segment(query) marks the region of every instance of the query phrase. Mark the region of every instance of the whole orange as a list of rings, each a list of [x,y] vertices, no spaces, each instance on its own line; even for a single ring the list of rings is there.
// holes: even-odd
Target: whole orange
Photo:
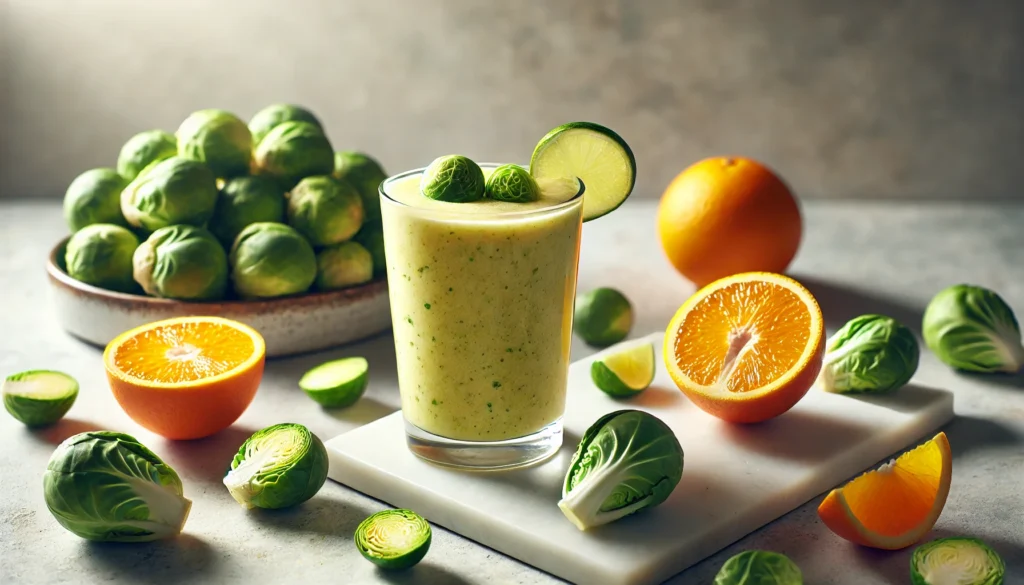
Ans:
[[[699,287],[733,274],[757,271],[779,273],[784,272],[796,254],[802,235],[802,220],[799,205],[789,188],[775,173],[759,162],[743,157],[714,157],[699,161],[678,174],[663,193],[657,213],[657,227],[662,247],[673,266],[684,276]]]

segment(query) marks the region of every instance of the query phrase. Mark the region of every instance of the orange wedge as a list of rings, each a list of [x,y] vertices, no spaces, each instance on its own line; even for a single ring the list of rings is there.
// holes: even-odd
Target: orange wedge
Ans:
[[[831,491],[819,506],[818,513],[823,522],[836,534],[845,539],[864,546],[890,550],[905,548],[917,542],[932,529],[943,509],[950,487],[952,462],[950,448],[946,435],[941,432],[932,439],[874,471],[870,471]]]
[[[265,358],[265,341],[257,331],[239,322],[217,317],[196,316],[170,319],[147,324],[121,334],[107,345],[103,357],[109,383],[117,401],[129,416],[146,429],[171,439],[193,439],[211,435],[231,425],[251,403],[262,377]]]
[[[805,395],[814,382],[821,368],[824,344],[824,327],[821,311],[812,293],[793,279],[775,273],[754,272],[734,275],[716,281],[699,290],[682,305],[670,322],[664,341],[664,357],[669,374],[680,389],[695,404],[706,412],[729,422],[752,423],[767,420],[786,412]]]

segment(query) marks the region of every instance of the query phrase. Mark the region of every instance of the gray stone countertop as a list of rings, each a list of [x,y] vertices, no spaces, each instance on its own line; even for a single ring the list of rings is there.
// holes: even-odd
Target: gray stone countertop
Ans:
[[[58,203],[8,201],[0,209],[0,375],[33,368],[60,368],[81,382],[81,395],[67,417],[54,427],[30,432],[5,414],[0,415],[0,583],[289,583],[548,584],[560,580],[438,527],[427,559],[406,574],[382,574],[356,552],[351,537],[357,522],[386,505],[329,481],[315,498],[292,510],[246,512],[232,500],[220,479],[238,445],[254,430],[282,421],[303,422],[324,440],[399,409],[392,339],[387,334],[346,347],[310,355],[270,361],[256,400],[234,426],[211,438],[188,442],[168,442],[139,428],[119,409],[106,385],[100,350],[81,343],[62,332],[51,310],[43,264],[49,249],[65,232]],[[972,203],[805,202],[806,234],[792,273],[809,287],[821,303],[830,332],[854,315],[869,312],[890,314],[919,332],[922,309],[933,294],[950,283],[970,282],[995,288],[1024,318],[1024,206]],[[63,530],[45,509],[40,478],[55,444],[74,433],[101,428],[133,433],[179,471],[194,505],[184,533],[177,540],[137,545],[90,544]],[[1007,561],[1008,584],[1024,582],[1024,376],[965,376],[934,366],[925,384],[954,390],[957,418],[945,428],[955,454],[952,487],[942,516],[929,538],[964,534],[985,538]],[[655,238],[653,202],[631,201],[611,216],[585,226],[578,288],[616,286],[634,301],[638,317],[634,337],[661,329],[693,288],[667,265]],[[748,548],[774,549],[789,556],[801,567],[809,584],[907,583],[910,550],[883,552],[854,547],[831,534],[816,517],[817,498],[672,579],[672,584],[709,583],[726,558]],[[323,360],[361,354],[371,361],[371,383],[364,399],[349,409],[327,412],[308,400],[295,385],[302,372]],[[592,352],[574,339],[574,359]],[[922,361],[937,359],[924,351]]]

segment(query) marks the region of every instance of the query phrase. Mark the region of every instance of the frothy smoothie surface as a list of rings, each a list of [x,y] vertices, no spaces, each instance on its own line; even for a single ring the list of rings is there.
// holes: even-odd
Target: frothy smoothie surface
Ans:
[[[414,425],[440,436],[463,440],[500,440],[526,436],[557,420],[563,412],[582,216],[580,200],[564,205],[566,198],[541,197],[538,201],[519,203],[485,200],[469,203],[451,203],[432,200],[419,193],[419,174],[386,184],[387,195],[405,206],[385,201],[382,212],[399,380],[404,416]]]

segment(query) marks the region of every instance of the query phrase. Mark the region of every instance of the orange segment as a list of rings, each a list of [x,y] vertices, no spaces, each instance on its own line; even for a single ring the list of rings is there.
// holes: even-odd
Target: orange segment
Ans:
[[[944,433],[939,433],[934,438],[874,471],[870,471],[831,491],[819,506],[818,513],[825,524],[840,537],[865,546],[893,550],[909,546],[917,542],[932,529],[944,506],[950,486],[952,461],[948,439]]]
[[[148,430],[172,439],[191,439],[211,435],[231,425],[251,403],[262,377],[265,358],[265,343],[259,333],[242,323],[217,317],[184,317],[147,324],[122,334],[109,343],[104,352],[104,361],[110,386],[117,401],[130,417]]]
[[[164,324],[145,329],[128,337],[114,348],[111,358],[115,366],[126,375],[153,382],[168,383],[191,382],[219,375],[236,368],[254,355],[255,344],[252,334],[240,329],[235,325],[207,319]]]
[[[718,417],[731,422],[758,422],[777,416],[790,408],[805,395],[820,370],[823,351],[824,326],[820,308],[809,291],[793,279],[773,273],[744,273],[721,279],[703,288],[687,300],[672,319],[666,334],[664,354],[669,373],[678,386],[697,406]]]

